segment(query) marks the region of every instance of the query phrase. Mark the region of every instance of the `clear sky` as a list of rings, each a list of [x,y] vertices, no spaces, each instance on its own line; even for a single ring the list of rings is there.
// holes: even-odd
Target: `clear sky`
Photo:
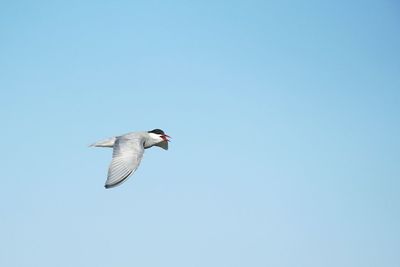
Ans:
[[[400,5],[396,0],[367,1],[32,1],[3,1],[0,5],[0,116],[1,122],[0,267],[81,267],[85,266],[214,267],[270,266],[277,267],[399,267],[400,262]],[[87,148],[88,144],[113,135],[159,127],[173,137],[169,152],[154,148],[147,150],[139,170],[122,186],[108,190],[103,188],[111,155],[111,149]]]

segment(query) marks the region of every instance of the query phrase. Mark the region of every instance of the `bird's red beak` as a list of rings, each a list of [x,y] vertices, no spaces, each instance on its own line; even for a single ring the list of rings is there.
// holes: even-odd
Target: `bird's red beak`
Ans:
[[[161,138],[165,141],[170,142],[169,138],[172,138],[166,134],[164,134],[160,136],[162,137]]]

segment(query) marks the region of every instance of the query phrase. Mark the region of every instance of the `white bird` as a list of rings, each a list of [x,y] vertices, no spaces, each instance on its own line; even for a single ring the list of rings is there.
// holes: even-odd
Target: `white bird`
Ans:
[[[169,136],[159,129],[155,129],[147,132],[133,132],[119,136],[112,137],[108,139],[102,140],[89,146],[98,147],[113,147],[113,157],[109,167],[107,179],[105,185],[106,189],[118,186],[128,179],[128,177],[136,171],[141,161],[145,149],[155,146],[168,150],[168,144],[170,136]]]

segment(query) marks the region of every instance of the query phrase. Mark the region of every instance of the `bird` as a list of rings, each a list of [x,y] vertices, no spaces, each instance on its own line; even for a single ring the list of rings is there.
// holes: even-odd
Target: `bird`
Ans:
[[[157,146],[165,150],[168,150],[168,144],[170,138],[162,129],[156,129],[149,131],[144,131],[132,132],[122,135],[113,137],[99,141],[90,145],[90,147],[102,147],[113,148],[112,160],[109,166],[107,178],[104,186],[106,189],[113,188],[120,185],[128,179],[136,170],[139,166],[145,150],[154,146]]]

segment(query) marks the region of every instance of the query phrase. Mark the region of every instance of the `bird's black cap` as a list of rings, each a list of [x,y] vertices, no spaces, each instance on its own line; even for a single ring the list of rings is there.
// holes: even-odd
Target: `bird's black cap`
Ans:
[[[148,131],[148,133],[163,134],[165,134],[163,130],[159,129],[153,129],[155,130]]]

